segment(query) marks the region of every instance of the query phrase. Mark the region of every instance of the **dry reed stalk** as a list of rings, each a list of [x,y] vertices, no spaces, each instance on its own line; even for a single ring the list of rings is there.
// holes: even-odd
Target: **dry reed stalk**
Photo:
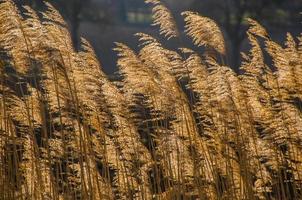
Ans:
[[[46,3],[47,10],[40,16],[29,7],[25,6],[25,14],[21,15],[12,0],[0,0],[0,199],[53,199],[57,200],[70,199],[135,199],[139,200],[168,199],[300,199],[302,191],[302,148],[301,144],[302,126],[302,116],[301,111],[302,89],[302,40],[287,34],[284,47],[271,40],[265,28],[252,19],[247,19],[250,26],[247,33],[251,49],[247,55],[243,53],[242,74],[238,75],[223,63],[223,59],[216,59],[217,53],[226,55],[223,35],[217,24],[212,20],[191,12],[183,12],[187,32],[196,45],[207,47],[206,52],[201,55],[189,49],[181,47],[181,53],[167,49],[152,36],[141,33],[137,34],[140,42],[138,54],[125,45],[118,42],[115,49],[119,57],[118,63],[122,82],[110,82],[103,71],[90,44],[83,38],[80,53],[74,50],[67,26],[59,12],[51,4]],[[161,33],[168,39],[178,37],[180,33],[169,9],[160,0],[146,0],[153,8],[154,25],[159,25]],[[271,67],[265,63],[263,51],[268,53],[273,62]],[[265,42],[265,49],[260,44],[259,37]]]

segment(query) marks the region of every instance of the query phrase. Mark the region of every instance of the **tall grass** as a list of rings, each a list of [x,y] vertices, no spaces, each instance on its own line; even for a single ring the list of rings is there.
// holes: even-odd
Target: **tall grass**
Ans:
[[[24,13],[19,12],[12,0],[0,0],[0,195],[0,199],[6,200],[49,199],[59,200],[64,199],[131,199],[152,200],[234,199],[259,200],[265,199],[286,200],[302,198],[302,38],[294,38],[288,34],[284,45],[274,43],[262,26],[252,19],[247,20],[250,25],[247,35],[251,46],[249,53],[242,53],[241,74],[234,73],[225,61],[226,49],[222,32],[215,22],[196,13],[184,12],[185,29],[196,45],[206,47],[203,53],[181,47],[176,51],[168,50],[156,39],[144,33],[137,34],[141,49],[137,53],[124,44],[117,43],[115,50],[119,56],[118,65],[122,82],[111,82],[102,71],[93,49],[84,38],[79,52],[74,50],[66,24],[56,9],[46,2],[47,9],[41,16],[29,7],[24,7]],[[160,0],[146,0],[153,7],[154,23],[167,39],[179,40],[181,45],[180,33],[171,13]],[[272,60],[272,64],[266,64],[265,60]]]

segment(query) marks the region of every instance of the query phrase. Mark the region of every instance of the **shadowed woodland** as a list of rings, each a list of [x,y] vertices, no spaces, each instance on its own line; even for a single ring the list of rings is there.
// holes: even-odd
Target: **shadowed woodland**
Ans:
[[[249,51],[241,54],[242,60],[238,74],[233,71],[226,60],[226,43],[220,28],[213,20],[191,11],[182,12],[185,33],[197,47],[202,47],[205,51],[196,51],[186,48],[171,12],[160,0],[148,0],[144,2],[152,7],[153,25],[159,28],[160,34],[170,42],[178,41],[179,47],[176,52],[167,48],[151,35],[139,32],[135,36],[139,42],[138,51],[132,49],[125,44],[116,43],[115,51],[118,56],[119,79],[111,82],[103,71],[91,45],[82,37],[79,51],[75,49],[67,25],[58,11],[50,3],[45,3],[46,10],[39,14],[26,5],[20,11],[12,0],[0,0],[0,200],[74,200],[103,200],[127,199],[147,200],[293,200],[302,198],[302,36],[295,38],[289,32],[283,44],[274,43],[264,27],[250,17],[245,21],[250,25],[246,33],[250,46]]]

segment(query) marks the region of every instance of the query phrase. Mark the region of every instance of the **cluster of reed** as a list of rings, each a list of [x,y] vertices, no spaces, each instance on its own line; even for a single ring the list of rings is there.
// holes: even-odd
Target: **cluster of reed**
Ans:
[[[105,199],[178,200],[208,199],[257,200],[268,199],[285,200],[302,198],[302,38],[298,38],[299,44],[289,33],[284,47],[272,41],[263,27],[249,18],[250,27],[247,33],[251,48],[249,54],[241,54],[244,60],[239,76],[224,64],[225,50],[223,35],[214,21],[191,12],[183,12],[186,25],[185,30],[197,46],[205,46],[205,52],[201,55],[187,48],[180,48],[176,51],[165,49],[155,38],[143,33],[136,34],[141,44],[138,54],[122,43],[116,43],[116,50],[119,56],[118,64],[122,81],[110,82],[103,73],[92,48],[84,38],[80,52],[74,50],[66,24],[56,9],[46,2],[47,10],[40,15],[25,5],[21,14],[11,0],[0,0],[0,193],[0,199],[7,200],[69,200],[74,199],[101,200]],[[180,34],[169,10],[158,0],[145,0],[153,6],[154,24],[160,26],[160,32],[168,38],[178,38]],[[271,66],[265,65],[265,53],[272,61]]]

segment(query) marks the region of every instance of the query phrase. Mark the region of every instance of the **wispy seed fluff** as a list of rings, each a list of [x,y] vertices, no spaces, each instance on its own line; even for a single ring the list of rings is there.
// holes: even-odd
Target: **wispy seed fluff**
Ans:
[[[176,23],[169,9],[165,6],[158,0],[145,0],[145,3],[154,5],[153,6],[152,11],[153,24],[152,25],[161,27],[160,28],[160,34],[165,36],[168,39],[174,38],[179,36],[179,32],[178,32]]]
[[[212,20],[206,17],[201,16],[198,14],[193,12],[187,11],[182,13],[182,14],[185,18],[184,19],[186,24],[185,27],[187,33],[193,40],[195,45],[202,46],[210,47],[214,49],[221,54],[225,54],[225,44],[222,32],[221,31],[217,24]]]
[[[268,38],[268,34],[264,27],[261,25],[256,21],[250,18],[248,18],[247,21],[250,26],[248,30],[248,32],[260,37],[264,38],[264,39]]]

